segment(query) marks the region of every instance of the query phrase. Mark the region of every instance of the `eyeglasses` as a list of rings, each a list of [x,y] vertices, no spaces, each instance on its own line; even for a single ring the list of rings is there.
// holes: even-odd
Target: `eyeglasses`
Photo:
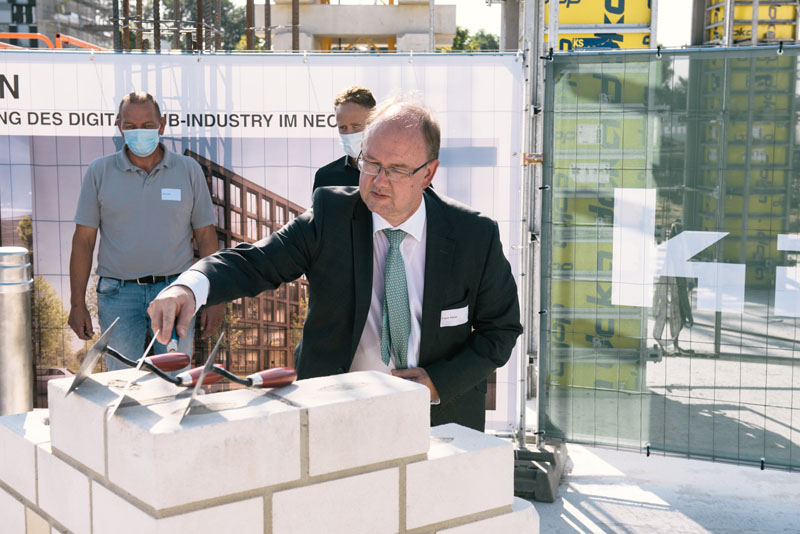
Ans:
[[[364,159],[362,154],[359,154],[357,161],[358,170],[368,175],[378,175],[382,169],[387,179],[394,182],[404,181],[410,178],[429,164],[435,160],[433,159],[427,161],[412,171],[408,171],[394,167],[384,167],[377,163],[369,161]]]

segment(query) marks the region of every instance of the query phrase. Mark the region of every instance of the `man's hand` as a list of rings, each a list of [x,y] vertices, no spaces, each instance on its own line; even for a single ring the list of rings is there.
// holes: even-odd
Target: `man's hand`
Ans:
[[[150,304],[148,308],[148,315],[150,316],[152,329],[160,332],[156,340],[165,345],[170,341],[172,331],[177,319],[177,335],[182,338],[186,336],[195,308],[195,296],[188,287],[181,285],[173,285],[163,290]]]
[[[201,313],[200,324],[201,322],[201,338],[206,339],[215,333],[221,325],[225,314],[225,303],[221,303],[211,306],[205,307]]]
[[[392,375],[402,378],[408,379],[412,381],[426,386],[430,391],[431,401],[439,401],[439,395],[436,388],[425,369],[420,367],[413,368],[400,370],[396,369],[391,370]]]
[[[81,340],[91,340],[94,335],[92,322],[90,314],[84,302],[79,305],[72,306],[70,310],[68,323],[72,329]]]

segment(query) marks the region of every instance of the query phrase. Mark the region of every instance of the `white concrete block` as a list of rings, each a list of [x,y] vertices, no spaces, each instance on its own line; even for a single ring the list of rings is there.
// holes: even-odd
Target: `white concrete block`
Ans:
[[[130,388],[119,410],[126,406],[157,402],[172,398],[186,389],[175,386],[149,373],[132,369],[122,370],[95,374],[86,379],[79,388],[67,397],[65,395],[72,383],[72,378],[52,380],[48,383],[48,397],[51,419],[51,443],[54,448],[75,459],[99,474],[105,474],[105,461],[104,436],[107,407],[116,400],[130,377],[143,377]]]
[[[90,506],[89,483],[88,477],[55,456],[52,452],[49,444],[42,444],[37,446],[39,507],[74,534],[90,534]]]
[[[26,508],[26,534],[51,534],[51,527],[46,519],[38,514],[30,508]]]
[[[437,534],[473,534],[502,533],[539,534],[539,516],[531,502],[515,497],[513,501],[512,512],[461,526],[437,531]]]
[[[332,533],[363,534],[386,534],[399,532],[399,468],[393,468],[274,493],[272,501],[272,534],[309,534]]]
[[[0,515],[3,530],[8,529],[8,534],[25,533],[25,506],[15,498],[0,488]]]
[[[0,417],[0,479],[31,503],[36,503],[36,445],[50,441],[50,431],[47,410],[36,410],[31,412]]]
[[[92,520],[93,534],[214,534],[225,533],[248,534],[263,534],[264,511],[263,506],[264,501],[261,497],[216,506],[165,518],[157,519],[142,511],[96,482],[92,482],[93,516]],[[213,485],[214,480],[208,480],[209,485]]]
[[[267,395],[263,391],[243,389],[200,396],[198,401],[203,405],[193,408],[179,426],[178,421],[190,399],[184,398],[159,404],[122,408],[108,423],[108,480],[158,510],[166,508],[256,489],[297,479],[300,475],[300,410]]]
[[[407,505],[407,528],[412,529],[512,504],[513,494],[513,444],[456,424],[448,424],[431,428],[430,448],[427,460],[409,464],[406,471]]]
[[[308,409],[309,455],[309,475],[313,476],[400,458],[427,453],[429,447],[430,411],[429,389],[421,385],[383,373],[370,371],[344,374],[298,381],[295,388],[282,388],[274,392],[291,403]]]

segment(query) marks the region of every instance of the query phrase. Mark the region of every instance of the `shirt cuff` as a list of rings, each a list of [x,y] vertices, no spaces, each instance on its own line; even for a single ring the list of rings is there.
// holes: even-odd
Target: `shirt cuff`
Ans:
[[[434,406],[436,405],[440,405],[441,403],[441,401],[439,397],[435,398],[437,399],[433,399],[430,401],[430,405]]]
[[[167,287],[182,285],[188,287],[194,295],[195,301],[195,307],[194,314],[206,303],[210,288],[210,283],[207,277],[199,271],[193,270],[187,270],[178,276],[174,282]]]

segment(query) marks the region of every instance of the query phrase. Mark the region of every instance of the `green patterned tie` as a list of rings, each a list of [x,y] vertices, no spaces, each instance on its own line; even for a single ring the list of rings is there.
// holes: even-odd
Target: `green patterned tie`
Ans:
[[[410,319],[410,312],[404,264],[400,249],[400,245],[407,234],[403,230],[382,230],[387,237],[390,245],[386,258],[384,272],[385,280],[382,322],[381,347],[381,355],[383,363],[388,365],[390,361],[390,346],[394,351],[396,369],[407,369],[407,360],[408,342],[411,328]]]

